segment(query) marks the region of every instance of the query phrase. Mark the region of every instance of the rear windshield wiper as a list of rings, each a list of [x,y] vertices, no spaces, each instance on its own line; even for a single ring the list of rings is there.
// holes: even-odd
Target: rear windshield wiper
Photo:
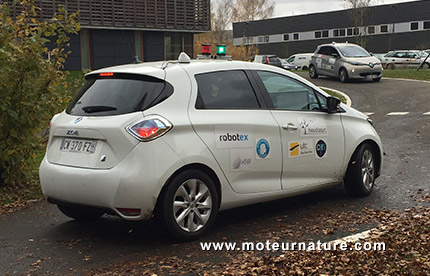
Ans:
[[[98,106],[87,106],[82,108],[82,110],[86,113],[93,113],[106,111],[110,111],[117,110],[117,108],[112,106],[105,106],[102,105]]]

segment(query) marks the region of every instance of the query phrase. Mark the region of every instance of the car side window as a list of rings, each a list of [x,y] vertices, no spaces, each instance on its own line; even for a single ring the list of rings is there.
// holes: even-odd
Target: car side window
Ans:
[[[332,56],[336,55],[339,56],[339,55],[338,51],[334,48],[333,47],[329,47],[329,55]]]
[[[275,110],[303,110],[318,111],[323,109],[320,105],[321,100],[318,100],[316,95],[313,89],[295,80],[280,74],[264,71],[257,71],[258,75],[262,81],[269,95]]]
[[[323,48],[322,46],[318,52],[318,54],[325,55],[329,55],[329,50],[327,46],[323,46]]]
[[[233,70],[231,71],[224,71],[200,74],[195,76],[198,86],[198,95],[195,107],[198,109],[259,109],[260,107],[254,91],[244,71],[238,70]]]

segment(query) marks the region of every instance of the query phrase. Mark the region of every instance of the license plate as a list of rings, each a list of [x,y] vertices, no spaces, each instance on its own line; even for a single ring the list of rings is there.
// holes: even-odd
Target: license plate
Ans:
[[[369,79],[373,79],[377,77],[374,75],[368,75],[367,78]]]
[[[76,139],[72,139],[64,138],[60,146],[60,150],[63,151],[73,152],[86,153],[94,153],[96,148],[97,143],[96,141],[88,140]]]

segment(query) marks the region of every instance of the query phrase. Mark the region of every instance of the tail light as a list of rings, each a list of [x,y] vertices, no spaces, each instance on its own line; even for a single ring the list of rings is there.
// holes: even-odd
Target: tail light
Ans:
[[[266,64],[267,64],[271,63],[269,61],[269,57],[266,57]]]
[[[133,136],[139,140],[145,142],[153,140],[163,135],[169,131],[173,127],[171,123],[166,119],[160,116],[156,115],[152,115],[146,117],[142,120],[127,127],[126,130]]]

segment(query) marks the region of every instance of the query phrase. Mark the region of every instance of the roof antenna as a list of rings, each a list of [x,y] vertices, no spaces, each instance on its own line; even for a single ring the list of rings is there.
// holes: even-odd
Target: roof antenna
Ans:
[[[140,60],[138,56],[134,56],[134,59],[133,64],[137,64],[142,63],[144,62]]]

